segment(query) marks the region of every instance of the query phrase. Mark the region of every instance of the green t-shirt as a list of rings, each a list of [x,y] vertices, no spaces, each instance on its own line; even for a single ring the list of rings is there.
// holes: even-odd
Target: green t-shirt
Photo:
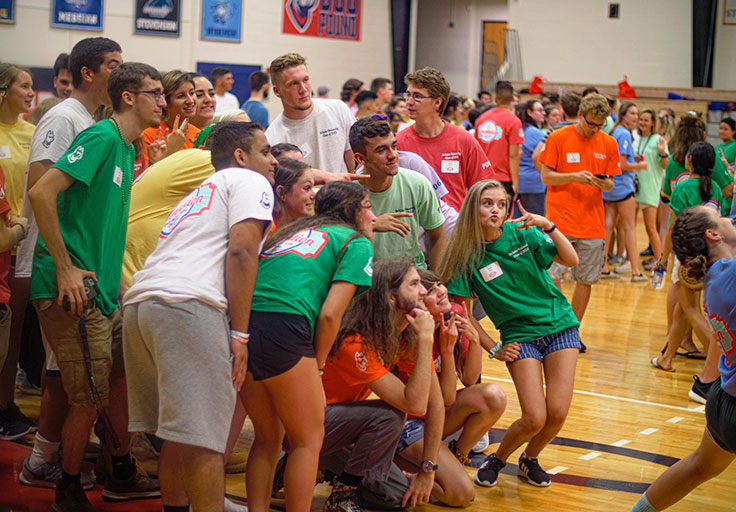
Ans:
[[[633,146],[636,153],[644,155],[645,161],[647,165],[646,169],[638,171],[637,175],[639,183],[639,189],[635,196],[638,202],[650,206],[657,207],[660,199],[660,190],[662,179],[663,169],[659,150],[657,145],[662,137],[656,133],[646,137],[641,137],[634,141]],[[668,154],[667,148],[665,142],[665,154]]]
[[[676,186],[674,190],[669,204],[673,212],[679,216],[685,208],[698,205],[708,206],[712,207],[718,211],[723,215],[728,216],[730,211],[723,208],[723,197],[720,189],[716,186],[715,182],[712,183],[711,192],[711,198],[706,201],[702,200],[699,189],[700,178],[694,177],[683,181]]]
[[[500,239],[485,243],[482,262],[476,266],[469,262],[463,274],[454,276],[447,285],[449,293],[468,298],[474,291],[483,307],[500,333],[503,344],[514,342],[530,342],[545,336],[579,325],[570,305],[566,298],[554,285],[547,272],[557,253],[556,247],[550,238],[535,228],[527,230],[519,229],[512,223],[506,222]]]
[[[677,162],[670,157],[666,170],[665,178],[663,182],[661,195],[666,200],[670,200],[674,189],[678,184],[689,178],[689,172],[684,165]],[[713,184],[718,186],[719,190],[729,185],[734,180],[726,167],[720,159],[720,155],[718,152],[712,174]],[[728,209],[732,203],[728,200]]]
[[[215,123],[212,123],[201,130],[200,130],[195,139],[193,143],[193,148],[200,148],[204,144],[205,140],[213,127],[215,126]]]
[[[443,225],[444,219],[439,207],[439,203],[428,180],[422,175],[413,171],[399,168],[398,174],[393,177],[392,184],[388,190],[381,192],[370,192],[371,208],[376,216],[387,213],[406,212],[411,213],[413,217],[403,217],[399,220],[409,225],[411,231],[405,238],[396,233],[374,233],[372,240],[376,260],[399,257],[408,257],[414,260],[417,268],[426,268],[425,259],[419,244],[419,227],[428,230],[434,229]]]
[[[719,149],[723,148],[724,155],[726,159],[732,167],[736,162],[736,139],[726,144],[720,144],[715,147],[716,154],[716,158],[720,163],[720,153]],[[731,205],[733,200],[733,195],[730,197],[724,197],[724,202],[723,209],[727,208],[730,212]],[[732,181],[733,181],[733,177],[728,169],[726,169]]]
[[[344,243],[356,232],[348,226],[314,227],[295,234],[275,247],[261,253],[256,284],[253,294],[252,309],[263,312],[276,312],[297,314],[306,317],[313,329],[323,303],[333,281],[345,281],[358,285],[358,294],[370,287],[372,282],[372,265],[373,249],[369,240],[362,236],[351,239],[343,249]]]
[[[63,155],[53,166],[75,179],[72,185],[58,195],[57,204],[60,231],[73,265],[82,269],[95,272],[100,293],[96,301],[102,312],[109,316],[117,308],[123,255],[125,244],[133,170],[135,156],[133,145],[126,146],[112,120],[103,120],[80,132]],[[55,265],[40,234],[35,249],[31,282],[31,299],[58,297]]]

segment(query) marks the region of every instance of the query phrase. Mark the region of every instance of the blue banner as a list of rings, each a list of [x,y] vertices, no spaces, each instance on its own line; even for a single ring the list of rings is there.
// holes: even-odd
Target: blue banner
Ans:
[[[61,28],[102,31],[103,4],[103,0],[53,0],[51,12],[51,27]]]
[[[201,38],[206,40],[229,41],[240,42],[241,38],[242,0],[202,0],[202,13]]]
[[[0,23],[11,24],[15,24],[14,0],[0,0]]]

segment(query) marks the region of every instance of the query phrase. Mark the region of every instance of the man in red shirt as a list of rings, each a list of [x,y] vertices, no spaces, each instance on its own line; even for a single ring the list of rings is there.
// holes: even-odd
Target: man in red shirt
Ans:
[[[410,119],[416,120],[414,125],[397,133],[397,149],[416,153],[429,163],[440,177],[449,192],[444,199],[451,206],[459,211],[468,189],[476,182],[495,177],[493,167],[480,146],[468,132],[445,121],[441,117],[445,110],[450,93],[450,85],[439,70],[426,67],[405,76],[404,80],[407,85],[406,101]]]
[[[496,107],[482,114],[476,121],[475,137],[492,163],[497,179],[502,182],[510,196],[514,197],[517,191],[519,164],[519,146],[524,140],[521,120],[513,113],[514,89],[509,81],[499,81],[496,85],[495,93]]]
[[[547,185],[547,216],[572,243],[579,257],[579,264],[571,270],[577,285],[570,303],[577,318],[581,322],[591,294],[591,286],[599,281],[604,261],[605,230],[602,191],[609,192],[613,187],[613,176],[621,173],[618,146],[614,138],[600,130],[611,112],[606,98],[598,94],[591,94],[580,102],[578,122],[551,132],[540,155],[542,182]],[[554,262],[548,273],[558,286],[567,268]]]

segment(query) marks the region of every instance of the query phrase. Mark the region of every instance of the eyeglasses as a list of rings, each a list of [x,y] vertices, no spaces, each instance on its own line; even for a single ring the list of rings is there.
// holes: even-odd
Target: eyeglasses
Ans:
[[[6,85],[2,86],[0,86],[0,97],[5,97],[7,92],[8,86]]]
[[[141,90],[137,91],[127,91],[133,94],[150,94],[156,102],[164,98],[165,97],[165,93],[163,91],[159,90]]]
[[[421,100],[425,99],[429,99],[433,98],[432,96],[424,95],[418,94],[420,93],[403,93],[402,96],[405,101],[411,98],[412,99],[416,102],[421,102]]]
[[[583,115],[582,117],[589,126],[596,128],[601,128],[605,125],[605,121],[602,123],[593,123],[588,120],[586,116]]]

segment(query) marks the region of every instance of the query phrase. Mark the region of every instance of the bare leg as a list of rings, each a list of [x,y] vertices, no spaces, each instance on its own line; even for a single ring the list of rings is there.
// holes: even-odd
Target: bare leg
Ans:
[[[239,395],[236,402],[227,443],[224,458],[226,463],[236,444],[243,427],[244,422],[247,415],[246,414],[245,408]]]
[[[62,443],[63,447],[62,458],[62,467],[65,472],[71,474],[79,474],[91,427],[97,415],[95,409],[90,407],[85,407],[71,406],[68,413],[62,429]]]
[[[63,387],[60,376],[52,376],[46,375],[44,379],[44,383],[40,409],[39,428],[38,432],[47,440],[53,442],[57,442],[61,441],[61,434],[63,425],[69,409],[68,399]]]
[[[671,368],[673,359],[683,337],[688,327],[687,321],[683,313],[679,303],[674,306],[672,323],[669,328],[667,336],[667,344],[665,353],[658,359],[659,365],[665,369]],[[680,287],[679,282],[670,286],[673,288]]]
[[[8,402],[14,400],[15,386],[15,380],[20,352],[22,327],[24,316],[30,293],[30,278],[14,278],[14,267],[11,267],[7,278],[7,282],[12,291],[9,305],[12,312],[7,354],[4,364],[0,370],[0,409],[4,408]]]
[[[458,391],[456,402],[446,409],[443,438],[463,427],[463,431],[456,443],[456,450],[467,455],[480,438],[491,428],[504,412],[506,405],[506,396],[497,384],[484,383],[474,385]]]
[[[679,302],[688,321],[707,352],[710,342],[711,327],[707,322],[701,310],[700,303],[700,293],[683,285],[679,285],[677,290]]]
[[[624,201],[615,204],[619,215],[620,224],[624,235],[620,243],[626,246],[627,255],[631,265],[632,276],[640,274],[636,238],[635,221],[636,203],[635,198],[632,197]]]
[[[169,506],[187,506],[190,502],[182,473],[184,465],[182,458],[185,451],[180,449],[183,445],[170,441],[164,441],[160,453],[158,465],[158,474],[163,504]]]
[[[221,512],[224,498],[225,484],[223,454],[201,447],[172,442],[167,440],[163,445],[159,465],[159,475],[163,501],[166,505],[181,506],[188,504],[184,500],[187,496],[194,512]]]
[[[606,266],[608,263],[608,256],[612,242],[612,237],[616,219],[616,211],[613,203],[605,203],[605,233],[604,264],[604,270],[607,270]]]
[[[572,308],[575,315],[579,322],[581,323],[590,299],[591,291],[591,285],[577,282],[576,284],[571,303]]]
[[[718,363],[721,352],[721,347],[719,343],[712,339],[708,350],[707,355],[701,375],[700,380],[704,383],[710,383],[716,380],[720,374],[718,368]]]
[[[655,258],[659,258],[662,251],[662,245],[658,230],[657,229],[657,208],[650,206],[643,207],[643,217],[647,234],[651,248]]]

